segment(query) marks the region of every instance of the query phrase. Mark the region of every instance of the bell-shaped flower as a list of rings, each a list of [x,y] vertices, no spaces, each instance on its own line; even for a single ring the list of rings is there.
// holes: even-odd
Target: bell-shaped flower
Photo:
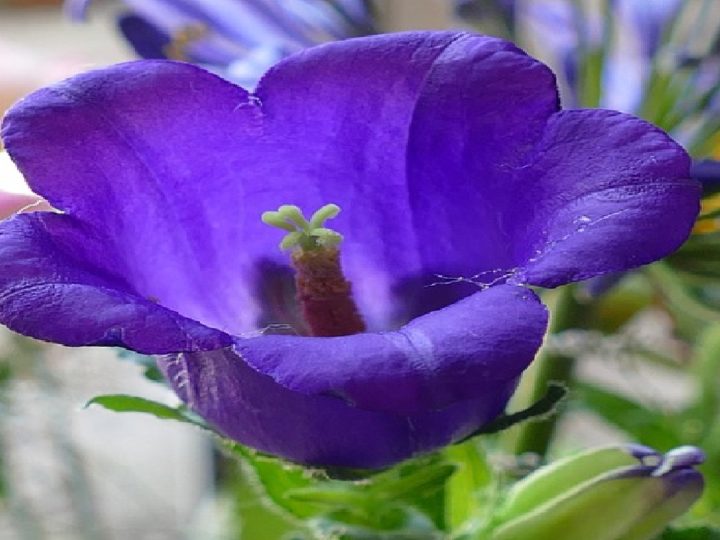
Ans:
[[[242,443],[306,464],[371,468],[384,466],[462,439],[501,413],[522,371],[531,362],[545,332],[547,312],[529,286],[551,287],[648,263],[674,251],[689,234],[699,207],[699,185],[689,178],[689,160],[684,150],[659,129],[631,116],[607,110],[560,110],[554,76],[547,67],[501,39],[456,32],[415,32],[340,41],[305,50],[275,65],[251,93],[195,66],[159,60],[126,63],[87,73],[29,95],[10,111],[1,127],[4,144],[33,189],[60,212],[21,215],[0,223],[0,322],[23,334],[71,346],[118,346],[155,356],[179,396],[220,431]],[[332,225],[344,237],[336,253],[348,282],[339,282],[367,331],[333,337],[305,336],[291,301],[293,280],[288,258],[277,247],[281,232],[261,222],[278,206],[297,213],[336,207],[343,208]],[[273,335],[256,329],[289,324],[298,335]]]

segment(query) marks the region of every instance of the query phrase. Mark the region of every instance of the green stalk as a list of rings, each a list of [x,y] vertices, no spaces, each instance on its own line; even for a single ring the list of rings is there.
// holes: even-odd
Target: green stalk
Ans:
[[[550,382],[555,381],[567,385],[572,379],[574,364],[573,358],[550,352],[547,348],[542,348],[535,362],[535,369],[531,372],[532,378],[532,388],[526,402],[532,403],[540,399],[545,393]],[[551,310],[550,335],[556,334],[574,328],[582,328],[586,317],[588,306],[579,302],[576,296],[574,287],[570,285],[559,289]],[[515,449],[515,455],[532,452],[544,457],[548,448],[556,427],[558,415],[554,414],[547,419],[528,422],[521,426]]]

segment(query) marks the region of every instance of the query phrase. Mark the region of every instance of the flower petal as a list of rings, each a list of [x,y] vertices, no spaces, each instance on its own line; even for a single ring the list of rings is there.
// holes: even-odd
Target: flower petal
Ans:
[[[334,397],[304,394],[289,390],[251,368],[229,349],[215,351],[175,355],[159,359],[158,363],[177,393],[190,407],[227,436],[248,446],[307,465],[361,468],[381,468],[422,453],[428,452],[464,438],[499,415],[515,388],[515,380],[494,384],[490,393],[455,403],[443,409],[406,416],[360,409]]]
[[[516,205],[517,221],[512,241],[519,270],[512,282],[552,287],[610,272],[626,270],[666,256],[679,247],[689,235],[699,208],[700,185],[689,176],[690,161],[685,151],[662,131],[641,120],[626,114],[603,110],[577,110],[558,113],[550,120],[532,161],[518,176]]]
[[[465,314],[452,318],[446,313],[428,314],[427,319],[437,317],[443,330],[436,330],[426,321],[417,321],[401,334],[360,335],[343,338],[298,338],[285,342],[277,352],[264,345],[266,338],[237,342],[237,347],[208,352],[172,355],[159,359],[159,365],[181,398],[195,411],[226,435],[246,445],[308,465],[365,468],[380,468],[460,440],[497,417],[503,410],[516,385],[517,377],[541,342],[545,313],[534,298],[522,299],[523,292],[497,294],[511,302],[506,314],[493,314],[504,322],[515,321],[514,332],[505,327],[502,338],[494,334],[498,328],[481,312],[479,317],[490,329],[472,320],[475,298],[466,300],[462,309]],[[284,380],[282,385],[246,364],[251,354],[254,361],[272,363],[273,359],[257,357],[256,353],[282,355],[276,375]],[[333,394],[319,378],[326,376],[343,396],[310,393]],[[432,344],[453,350],[432,352]],[[467,335],[457,327],[465,324],[472,326]],[[302,392],[287,388],[285,383],[300,387]],[[522,322],[525,316],[532,317],[533,323]],[[304,369],[300,364],[302,359],[309,360]],[[312,374],[314,368],[320,369],[322,374]],[[358,366],[365,359],[370,365]],[[352,357],[359,352],[363,358]]]
[[[94,231],[106,240],[104,259],[93,260],[105,273],[125,279],[143,297],[154,297],[163,306],[202,323],[234,333],[253,328],[259,307],[251,295],[253,262],[245,255],[244,222],[259,222],[260,211],[243,199],[242,162],[248,159],[241,142],[258,134],[258,113],[247,92],[195,66],[158,60],[129,63],[88,73],[31,94],[12,109],[4,120],[2,134],[8,151],[34,191],[83,224],[79,231]],[[265,239],[270,250],[274,239],[269,230]],[[268,227],[256,226],[261,235]]]
[[[362,334],[332,338],[315,338],[288,336],[266,336],[238,341],[234,349],[246,363],[291,390],[303,393],[336,396],[359,408],[408,415],[448,406],[455,402],[493,393],[493,386],[516,379],[532,360],[542,341],[547,322],[546,309],[531,291],[520,287],[501,285],[474,294],[450,306],[418,318],[395,332]]]
[[[84,260],[89,253],[100,259],[104,256],[101,243],[84,240],[82,245],[77,243],[78,237],[90,235],[79,234],[70,217],[48,213],[21,214],[0,224],[0,322],[15,331],[41,339],[70,346],[91,345],[119,346],[145,353],[161,353],[221,348],[229,343],[229,336],[183,317],[139,295],[121,279],[99,273]]]

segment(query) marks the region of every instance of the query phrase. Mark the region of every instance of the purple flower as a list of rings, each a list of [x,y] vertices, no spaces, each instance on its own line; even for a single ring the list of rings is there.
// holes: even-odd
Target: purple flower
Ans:
[[[687,153],[661,131],[634,117],[606,110],[559,110],[555,78],[545,66],[502,39],[452,32],[420,32],[378,36],[331,43],[295,54],[269,70],[252,94],[193,65],[163,61],[137,61],[87,73],[30,95],[8,112],[1,130],[5,146],[33,188],[63,213],[24,214],[0,223],[0,322],[21,333],[70,346],[111,345],[162,356],[159,364],[182,399],[225,434],[245,444],[306,464],[378,468],[459,440],[499,415],[542,340],[548,316],[529,285],[550,287],[648,263],[675,250],[689,234],[699,206],[699,185],[690,179]],[[281,293],[289,270],[287,257],[277,250],[278,232],[260,222],[261,213],[289,202],[311,212],[331,201],[343,208],[333,227],[343,234],[342,264],[369,332],[332,338],[258,334],[258,323],[287,323]]]
[[[141,57],[182,60],[200,64],[239,84],[253,86],[268,68],[287,55],[322,42],[373,33],[373,22],[367,3],[363,0],[206,0],[123,0],[130,10],[118,18],[118,27],[123,35]],[[76,19],[84,18],[91,0],[66,0],[66,8],[70,16]]]

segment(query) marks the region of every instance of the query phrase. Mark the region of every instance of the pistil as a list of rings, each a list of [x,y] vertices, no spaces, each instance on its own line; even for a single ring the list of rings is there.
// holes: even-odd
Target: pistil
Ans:
[[[365,331],[365,325],[352,296],[352,285],[345,277],[341,269],[339,245],[342,241],[342,235],[324,226],[326,220],[334,218],[341,211],[337,205],[327,204],[314,213],[308,222],[298,207],[290,205],[283,205],[276,211],[262,213],[263,223],[288,231],[280,244],[282,250],[291,250],[291,260],[296,273],[295,278],[297,297],[302,309],[303,317],[313,336],[339,336],[359,333]]]

